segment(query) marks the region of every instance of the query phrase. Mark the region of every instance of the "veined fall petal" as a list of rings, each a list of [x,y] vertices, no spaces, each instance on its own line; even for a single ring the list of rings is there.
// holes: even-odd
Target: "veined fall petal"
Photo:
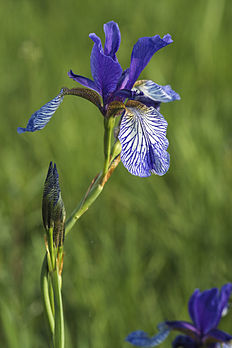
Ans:
[[[26,132],[32,132],[43,129],[47,124],[50,120],[53,115],[60,105],[63,100],[63,89],[61,89],[60,93],[54,98],[47,103],[34,113],[32,115],[29,120],[27,125],[26,128],[18,127],[17,132],[20,134]]]
[[[176,100],[180,100],[180,97],[178,93],[177,93],[173,90],[172,89],[170,85],[161,86],[150,80],[138,80],[134,85],[132,89],[132,91],[134,91],[138,93],[137,97],[134,99],[139,100],[140,95],[142,98],[143,96],[153,100],[153,101],[158,102],[170,102]],[[142,96],[141,94],[142,91]]]
[[[164,175],[169,168],[169,155],[167,151],[168,145],[168,141],[166,137],[167,122],[161,114],[153,107],[149,108],[139,102],[131,101],[126,104],[126,110],[123,116],[122,116],[118,138],[122,146],[121,157],[122,162],[127,169],[131,174],[143,177],[149,176],[153,173],[160,175]]]
[[[147,336],[149,335],[143,331],[140,330],[133,332],[127,336],[125,340],[135,346],[144,347],[154,347],[160,344],[166,339],[170,332],[170,329],[164,324],[166,323],[162,323],[158,325],[158,328],[159,332],[155,335],[151,337]]]

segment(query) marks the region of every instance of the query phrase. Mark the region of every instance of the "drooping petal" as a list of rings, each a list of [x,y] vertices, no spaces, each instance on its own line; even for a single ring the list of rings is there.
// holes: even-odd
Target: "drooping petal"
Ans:
[[[20,134],[26,132],[32,132],[43,129],[50,120],[53,115],[60,105],[63,99],[63,89],[61,89],[60,93],[54,98],[43,106],[33,114],[32,115],[29,120],[27,125],[26,128],[18,127],[17,132]]]
[[[184,348],[199,348],[199,344],[190,337],[181,335],[178,335],[174,340],[172,343],[172,347],[175,348],[181,347]]]
[[[94,41],[94,45],[92,50],[90,62],[91,62],[91,70],[94,81],[99,91],[103,98],[104,104],[106,104],[109,94],[115,90],[117,86],[119,78],[121,77],[122,71],[120,64],[111,57],[104,54],[100,38],[94,34],[89,34],[90,38]]]
[[[166,137],[167,122],[161,114],[153,107],[148,108],[139,102],[131,101],[126,104],[127,109],[122,118],[118,138],[122,146],[121,159],[124,165],[131,174],[143,177],[149,176],[153,173],[160,175],[164,175],[169,168],[169,155],[166,151],[169,143]]]
[[[232,335],[229,334],[225,332],[218,329],[212,329],[212,330],[208,332],[207,336],[204,337],[204,343],[215,342],[228,342],[232,340]]]
[[[201,333],[205,335],[211,330],[217,327],[221,317],[223,310],[227,305],[230,295],[232,291],[232,284],[227,284],[222,287],[221,292],[216,288],[212,288],[212,289],[201,292],[199,290],[195,290],[189,301],[189,313],[192,319],[194,324]]]
[[[87,88],[75,88],[69,89],[65,87],[63,89],[63,94],[66,95],[74,95],[85,99],[89,101],[99,108],[99,109],[104,116],[104,112],[101,99],[99,94],[95,91],[91,89]]]
[[[142,71],[146,66],[154,54],[160,49],[164,47],[173,42],[170,35],[168,34],[162,38],[158,35],[151,37],[146,37],[140,38],[134,46],[132,51],[130,68],[129,75],[129,80],[124,88],[128,88],[131,89]]]
[[[144,96],[156,102],[170,102],[176,100],[180,100],[180,97],[178,93],[177,93],[173,90],[172,89],[170,85],[161,86],[150,80],[139,80],[141,81],[137,81],[132,89],[132,90],[142,92],[143,96]],[[139,94],[136,100],[139,100]]]
[[[100,91],[95,82],[90,79],[87,78],[80,75],[77,75],[72,72],[72,70],[70,70],[67,75],[75,81],[79,83],[84,86],[96,91],[96,92],[100,93]]]
[[[192,337],[193,339],[197,339],[200,334],[200,333],[191,323],[183,321],[166,321],[165,323],[170,329],[174,330],[179,331],[187,335]]]
[[[105,24],[104,25],[105,39],[104,54],[113,58],[113,60],[117,61],[116,54],[119,48],[121,39],[120,32],[118,24],[113,21],[111,21]]]
[[[143,331],[140,330],[133,332],[127,336],[125,340],[135,346],[144,347],[154,347],[160,344],[166,339],[170,332],[170,329],[163,323],[158,326],[159,331],[158,334],[154,335],[153,337],[149,337],[148,334]]]

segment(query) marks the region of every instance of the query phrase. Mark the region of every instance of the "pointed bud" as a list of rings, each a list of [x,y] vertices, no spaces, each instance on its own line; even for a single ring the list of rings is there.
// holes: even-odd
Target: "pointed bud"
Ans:
[[[50,163],[47,175],[44,186],[43,198],[42,205],[42,209],[43,223],[46,230],[48,232],[50,228],[53,228],[53,242],[56,247],[63,245],[65,232],[65,226],[64,224],[66,215],[64,205],[61,197],[61,193],[59,183],[59,177],[55,163],[53,168],[53,165],[51,161]]]

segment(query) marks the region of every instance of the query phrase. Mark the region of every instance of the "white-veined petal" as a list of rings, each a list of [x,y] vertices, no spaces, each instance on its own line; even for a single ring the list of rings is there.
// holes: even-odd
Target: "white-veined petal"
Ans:
[[[134,102],[136,106],[126,107],[126,111],[122,117],[118,138],[122,146],[121,157],[122,162],[127,169],[131,174],[143,177],[149,176],[153,173],[160,175],[164,175],[169,168],[169,155],[167,151],[168,143],[166,136],[167,123],[163,116],[153,107],[147,107],[139,102]]]
[[[32,132],[43,129],[50,120],[53,115],[60,105],[63,99],[63,89],[61,89],[60,93],[54,98],[43,106],[33,114],[32,115],[29,120],[27,125],[26,128],[18,127],[17,131],[18,131],[19,135],[21,133],[27,132]]]
[[[159,85],[154,82],[150,80],[141,80],[136,82],[132,90],[136,92],[142,92],[144,96],[153,100],[153,101],[160,102],[170,102],[175,100],[179,100],[180,98],[179,94],[172,90],[171,86],[169,85],[163,86]],[[138,95],[138,99],[139,101],[139,97]]]
[[[126,341],[136,346],[145,347],[154,347],[160,344],[166,339],[169,334],[171,330],[163,323],[162,322],[162,326],[158,327],[159,331],[157,334],[152,337],[149,337],[148,334],[143,331],[140,330],[133,332],[126,337]]]

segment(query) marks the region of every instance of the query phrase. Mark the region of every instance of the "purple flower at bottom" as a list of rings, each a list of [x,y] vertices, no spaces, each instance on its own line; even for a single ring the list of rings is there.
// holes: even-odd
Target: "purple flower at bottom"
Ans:
[[[232,290],[232,284],[228,283],[223,286],[220,291],[216,288],[214,288],[200,292],[199,289],[195,290],[190,299],[188,304],[189,314],[192,320],[192,323],[181,321],[166,321],[158,326],[159,333],[152,337],[149,337],[144,331],[137,331],[133,332],[127,336],[126,341],[127,341],[135,346],[144,347],[153,347],[158,345],[164,341],[170,332],[172,330],[179,331],[185,335],[178,335],[172,343],[173,348],[181,347],[188,348],[195,348],[204,347],[217,348],[222,345],[225,348],[229,346],[232,339],[232,335],[218,329],[219,322],[224,312],[228,307],[228,303]]]
[[[95,33],[91,33],[89,36],[94,43],[90,58],[90,63],[92,79],[76,74],[71,70],[68,72],[68,76],[86,88],[79,88],[78,95],[94,103],[99,109],[104,117],[110,117],[109,110],[111,110],[112,103],[116,101],[122,104],[123,106],[120,116],[118,139],[121,144],[121,159],[123,164],[131,174],[143,177],[149,176],[153,173],[160,175],[164,175],[169,169],[170,156],[167,150],[169,143],[166,137],[167,123],[165,119],[160,113],[160,104],[180,99],[180,97],[169,85],[161,86],[150,80],[137,80],[140,74],[157,51],[173,42],[170,34],[165,34],[162,39],[159,35],[140,38],[134,45],[131,55],[130,67],[123,71],[117,59],[116,54],[120,46],[121,36],[118,24],[113,21],[104,24],[105,40],[104,48],[101,40]],[[65,95],[72,94],[77,94],[77,89],[70,90],[63,88],[57,96],[43,106],[32,115],[28,122],[26,128],[18,127],[18,133],[31,132],[43,129],[61,104]]]

